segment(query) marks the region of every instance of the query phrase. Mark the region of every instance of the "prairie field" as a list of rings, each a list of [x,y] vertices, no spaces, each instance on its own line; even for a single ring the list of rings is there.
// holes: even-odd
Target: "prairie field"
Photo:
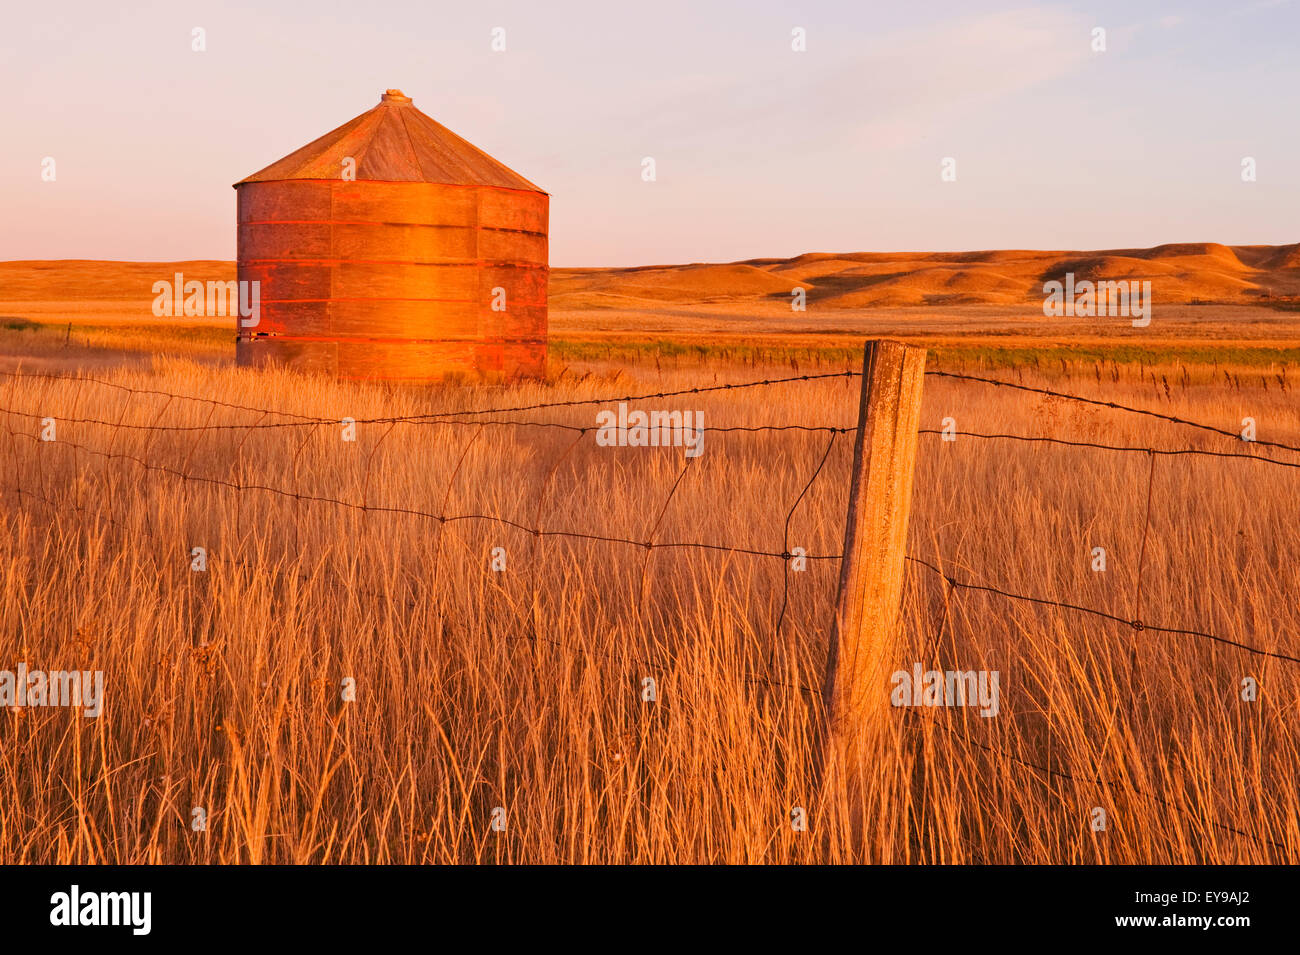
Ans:
[[[357,383],[229,367],[207,338],[167,356],[126,349],[110,360],[94,339],[60,358],[66,340],[33,337],[0,367],[0,667],[104,672],[103,713],[34,705],[0,712],[0,862],[24,863],[1294,863],[1300,860],[1300,669],[1300,536],[1293,530],[1300,470],[1300,454],[1261,442],[1300,445],[1296,382],[1285,361],[1250,355],[1231,367],[1185,359],[1115,361],[1088,354],[994,361],[980,352],[936,348],[929,368],[973,373],[1199,421],[1235,434],[1253,417],[1260,444],[1133,413],[943,376],[926,377],[896,668],[998,671],[1001,709],[884,707],[861,789],[819,782],[816,770],[823,673],[840,564],[859,393],[860,337],[844,351],[635,354],[561,342],[548,380],[501,385],[468,381],[425,387]],[[595,439],[596,413],[634,396],[785,378],[798,380],[629,401],[631,408],[703,411],[703,453],[688,459],[680,447],[602,447]],[[970,433],[1058,438],[1131,450],[975,437]],[[1149,454],[1146,449],[1219,451],[1232,456]]]

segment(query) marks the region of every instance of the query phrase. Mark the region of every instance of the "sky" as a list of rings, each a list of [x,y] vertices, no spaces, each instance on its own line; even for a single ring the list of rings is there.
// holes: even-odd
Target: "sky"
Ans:
[[[1081,249],[1144,247],[1173,241],[1289,245],[1300,237],[1300,1],[1048,3],[664,0],[648,3],[311,1],[108,3],[8,4],[0,49],[0,259],[87,258],[137,260],[234,259],[236,182],[372,107],[386,88],[400,88],[426,113],[551,193],[551,266],[622,266],[791,256],[810,251],[952,251],[994,248]],[[1245,158],[1254,159],[1255,182],[1241,178]],[[505,51],[492,50],[495,28],[504,29]],[[654,158],[655,181],[642,178],[646,157]],[[193,50],[195,28],[203,29],[204,51]],[[1095,51],[1097,27],[1104,30],[1105,51]]]

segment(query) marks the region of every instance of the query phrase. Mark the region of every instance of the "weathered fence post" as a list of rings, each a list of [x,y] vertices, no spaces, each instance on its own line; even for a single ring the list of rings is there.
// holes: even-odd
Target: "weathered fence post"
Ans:
[[[889,702],[886,676],[895,660],[900,602],[926,353],[924,349],[893,341],[879,340],[866,342],[858,426],[855,442],[840,580],[823,688],[827,721],[824,758],[826,769],[842,765],[851,777],[861,757],[860,748],[873,716],[880,716]]]

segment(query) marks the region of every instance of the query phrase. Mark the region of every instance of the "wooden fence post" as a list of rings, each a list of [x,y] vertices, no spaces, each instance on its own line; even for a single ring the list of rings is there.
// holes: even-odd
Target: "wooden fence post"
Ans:
[[[847,758],[855,764],[873,716],[880,716],[888,704],[887,674],[895,660],[900,602],[926,353],[925,349],[893,341],[879,340],[866,342],[858,426],[856,437],[839,588],[823,687],[827,721],[824,757],[829,767]]]

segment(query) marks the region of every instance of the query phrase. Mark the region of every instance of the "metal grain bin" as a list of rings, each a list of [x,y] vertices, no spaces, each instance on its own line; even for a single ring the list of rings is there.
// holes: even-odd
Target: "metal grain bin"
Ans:
[[[378,106],[235,185],[238,199],[238,279],[260,282],[260,319],[255,327],[239,328],[237,359],[240,366],[278,362],[350,378],[433,380],[455,371],[511,377],[542,374],[546,358],[549,195],[425,115],[399,90],[388,90]]]

